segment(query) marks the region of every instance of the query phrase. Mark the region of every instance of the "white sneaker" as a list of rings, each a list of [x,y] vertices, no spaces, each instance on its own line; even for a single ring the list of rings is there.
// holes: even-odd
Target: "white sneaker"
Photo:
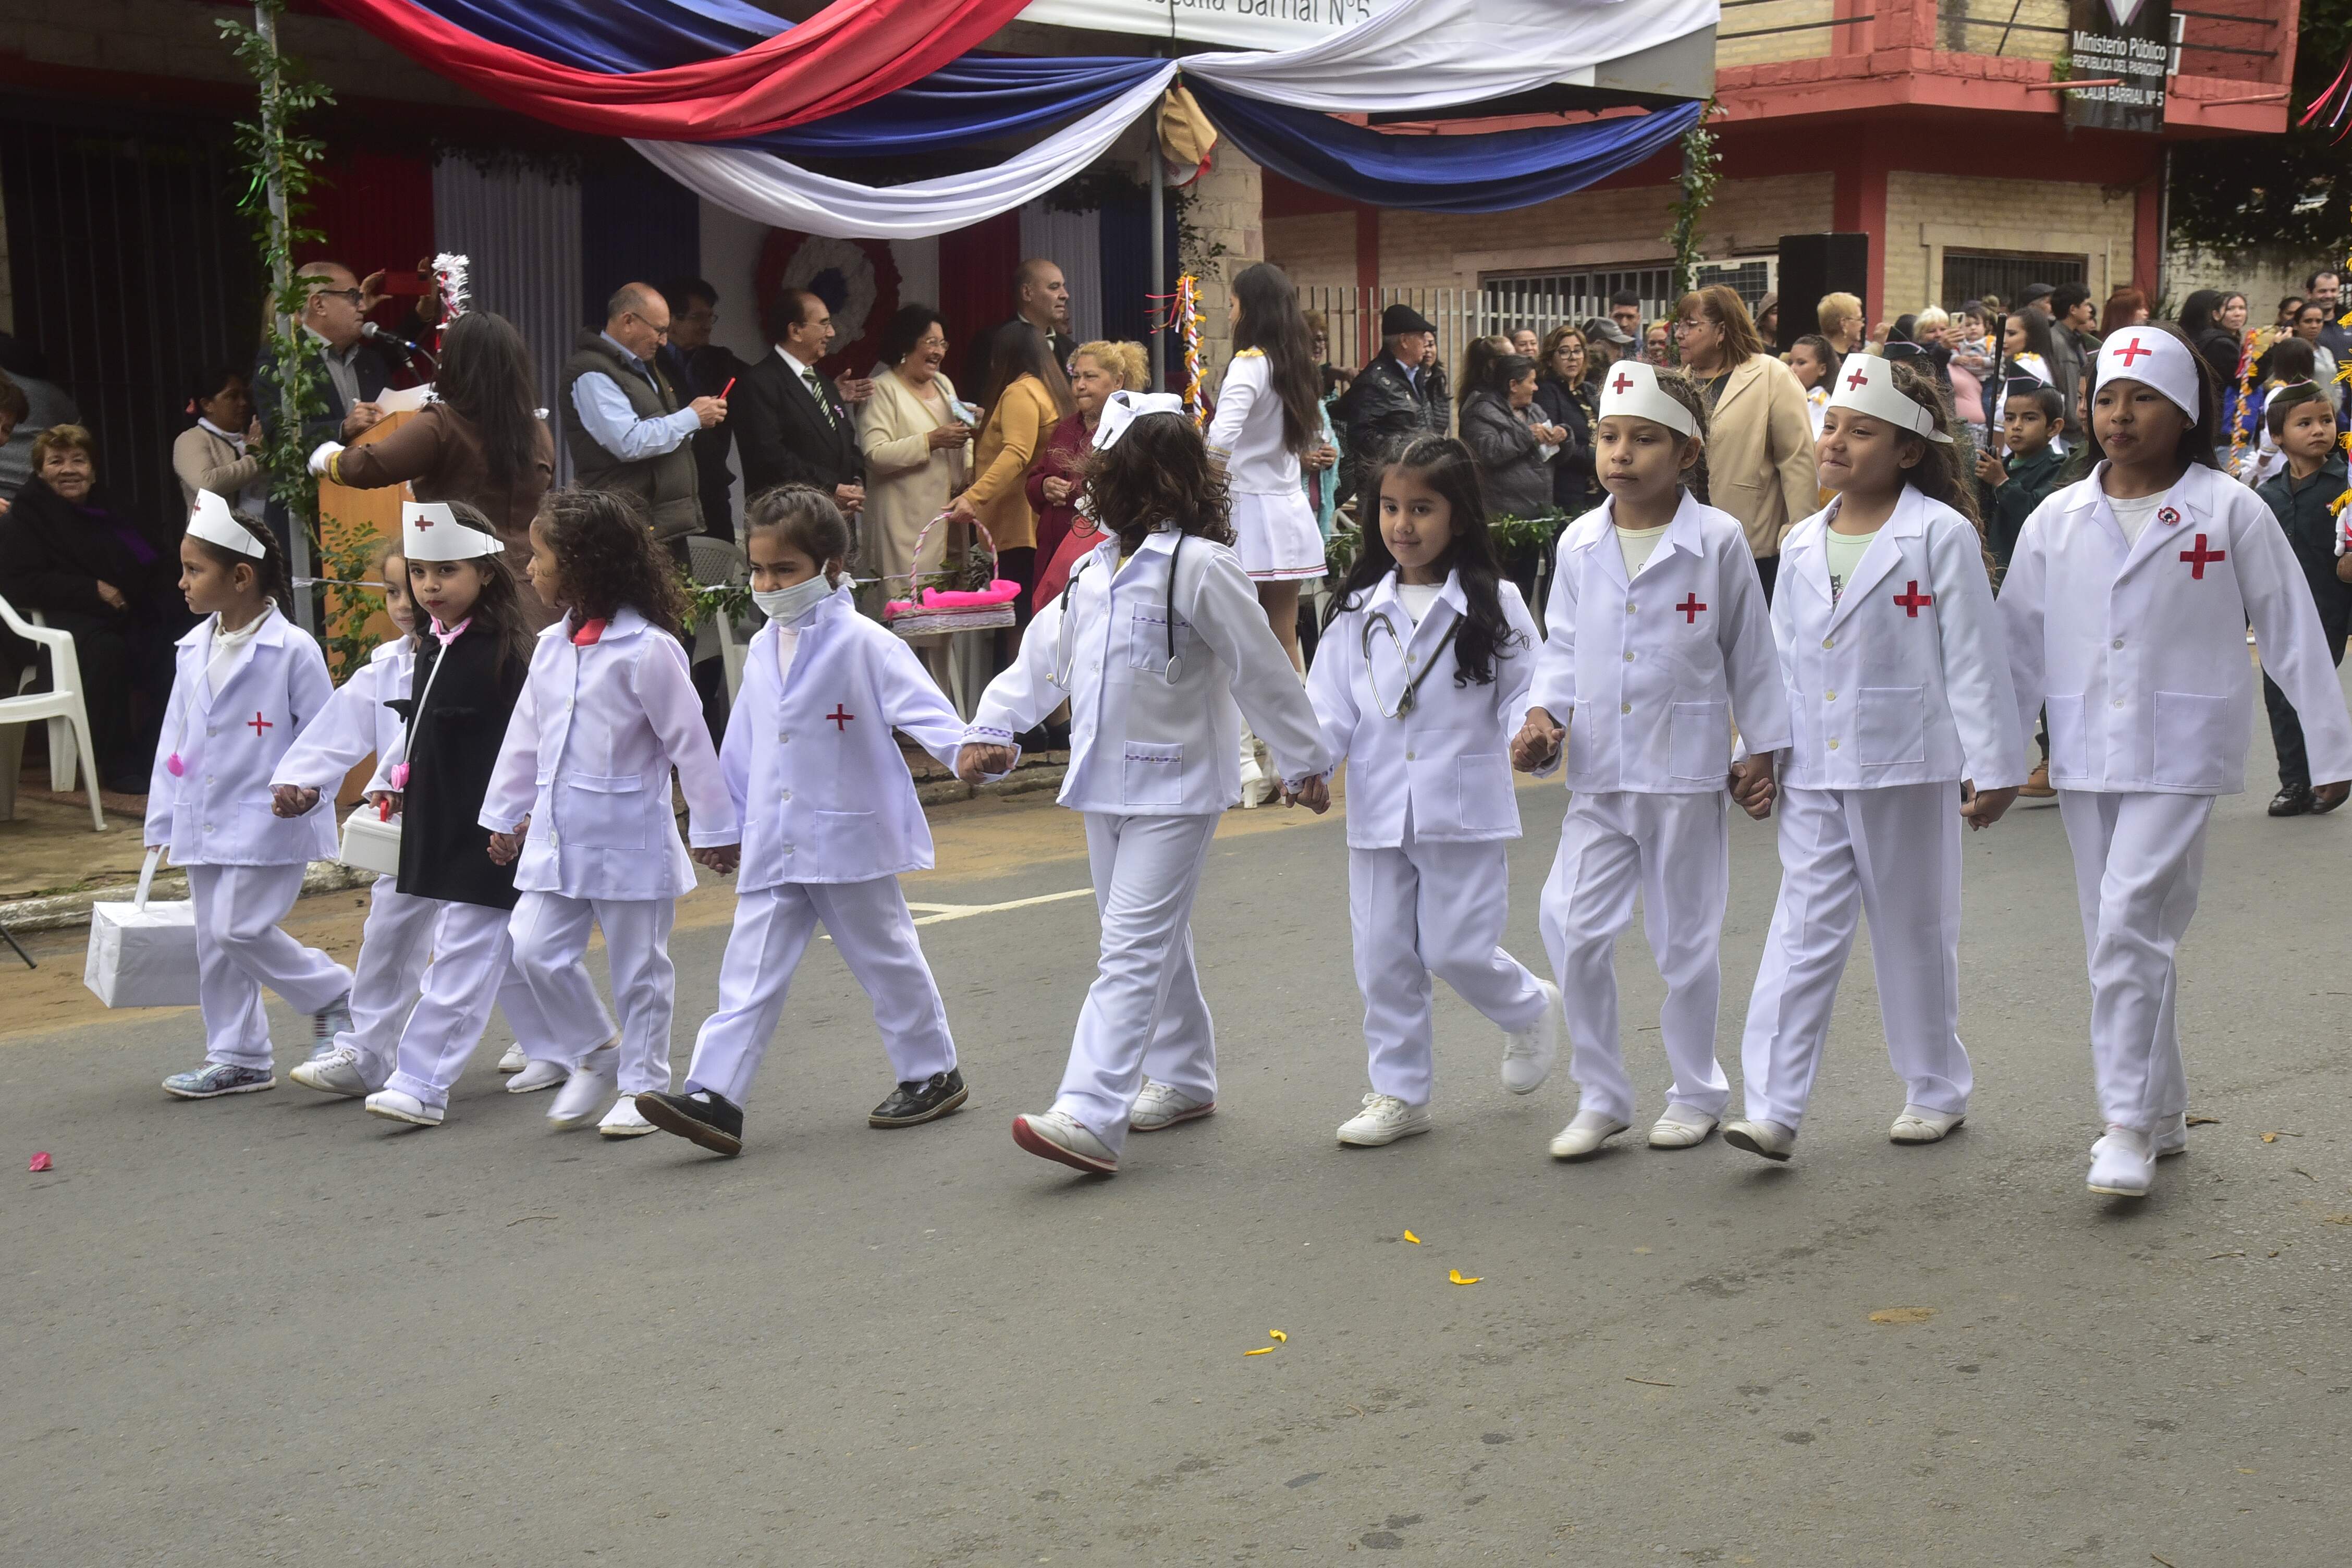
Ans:
[[[1051,1110],[1015,1117],[1012,1129],[1013,1140],[1024,1151],[1090,1173],[1109,1174],[1118,1172],[1118,1159],[1095,1133],[1066,1113]]]
[[[1130,1131],[1140,1132],[1158,1131],[1189,1121],[1203,1118],[1214,1113],[1215,1100],[1196,1100],[1166,1084],[1148,1079],[1130,1113]]]
[[[400,1091],[382,1089],[367,1096],[363,1106],[367,1113],[388,1120],[423,1127],[435,1127],[442,1124],[445,1114],[444,1108],[427,1106],[414,1097]]]
[[[567,1129],[583,1125],[599,1113],[616,1092],[617,1045],[611,1043],[590,1053],[567,1077],[547,1115],[558,1127]]]
[[[1337,1130],[1338,1142],[1343,1146],[1375,1147],[1387,1145],[1408,1136],[1429,1132],[1434,1124],[1428,1106],[1414,1106],[1396,1097],[1373,1091],[1363,1096],[1362,1109]]]
[[[1889,1141],[1900,1144],[1925,1144],[1941,1141],[1964,1121],[1966,1113],[1948,1113],[1907,1103],[1889,1129]]]
[[[1649,1134],[1649,1146],[1654,1149],[1685,1149],[1700,1144],[1717,1125],[1717,1118],[1684,1104],[1670,1102]]]
[[[1562,998],[1559,990],[1550,981],[1537,981],[1546,998],[1545,1011],[1539,1018],[1524,1030],[1507,1033],[1500,1070],[1503,1086],[1514,1094],[1528,1094],[1545,1083],[1557,1060],[1562,1029]]]
[[[621,1096],[598,1124],[599,1134],[609,1139],[632,1138],[647,1134],[657,1129],[637,1110],[634,1096]]]
[[[498,1064],[498,1071],[503,1074],[512,1074],[523,1071],[530,1060],[520,1043],[509,1046]]]
[[[514,1071],[514,1076],[506,1083],[505,1091],[512,1094],[526,1094],[554,1087],[565,1081],[570,1072],[560,1063],[546,1060],[525,1058],[524,1064],[519,1070],[507,1068],[502,1061],[499,1071]]]
[[[1726,1144],[1775,1162],[1785,1163],[1790,1158],[1796,1136],[1795,1131],[1777,1122],[1769,1121],[1736,1120],[1723,1123],[1722,1135]]]
[[[2087,1187],[2093,1194],[2136,1198],[2147,1196],[2152,1185],[2155,1155],[2148,1136],[2137,1131],[2111,1126],[2104,1136],[2094,1143]]]
[[[1629,1123],[1596,1110],[1580,1110],[1572,1120],[1549,1143],[1549,1152],[1554,1159],[1564,1161],[1579,1161],[1588,1159],[1599,1152],[1608,1139],[1629,1130]]]
[[[366,1097],[382,1087],[380,1083],[371,1083],[362,1070],[358,1052],[351,1047],[332,1046],[290,1070],[289,1077],[296,1083],[323,1093],[353,1098]]]
[[[2183,1154],[2187,1152],[2189,1141],[2187,1121],[2185,1113],[2159,1122],[2152,1136],[2152,1152],[2158,1159]]]

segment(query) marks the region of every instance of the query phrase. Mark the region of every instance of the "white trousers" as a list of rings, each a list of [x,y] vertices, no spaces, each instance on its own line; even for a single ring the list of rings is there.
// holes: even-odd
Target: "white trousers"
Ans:
[[[2187,1110],[2185,1070],[2177,1031],[2177,950],[2196,910],[2213,796],[2155,793],[2116,794],[2061,790],[2060,807],[2074,862],[2093,995],[2091,1037],[2098,1101],[2106,1124],[2147,1131]]]
[[[675,918],[675,899],[631,900],[578,899],[551,892],[524,892],[512,914],[514,956],[556,1042],[550,1058],[575,1068],[592,1051],[614,1039],[617,1026],[587,977],[584,962],[592,924],[604,930],[614,998],[620,1011],[618,1087],[624,1095],[670,1088],[670,1037],[675,995],[675,970],[666,947]]]
[[[425,971],[439,907],[436,900],[399,892],[394,876],[382,876],[373,883],[349,1004],[354,1027],[337,1037],[336,1044],[354,1049],[369,1081],[383,1081],[392,1070],[404,1027]]]
[[[1402,847],[1349,848],[1350,911],[1356,975],[1366,1004],[1364,1027],[1371,1089],[1420,1107],[1431,1102],[1433,1072],[1432,974],[1444,979],[1465,1000],[1507,1032],[1528,1028],[1540,1018],[1548,1003],[1535,976],[1499,944],[1508,912],[1508,842],[1419,842],[1409,836]]]
[[[687,1092],[706,1089],[741,1105],[778,1025],[793,977],[820,921],[868,996],[896,1082],[919,1082],[955,1068],[957,1058],[938,986],[928,966],[897,877],[888,876],[845,884],[789,883],[740,894],[719,974],[719,1006],[700,1027],[686,1080]]]
[[[1147,1075],[1195,1100],[1213,1101],[1216,1092],[1213,1026],[1194,967],[1189,917],[1217,823],[1217,815],[1128,816],[1089,812],[1085,820],[1100,922],[1099,969],[1082,1006],[1066,1073],[1053,1109],[1076,1117],[1117,1154],[1124,1148],[1131,1109]]]
[[[1664,1048],[1674,1073],[1668,1100],[1718,1117],[1728,1100],[1728,1083],[1714,1054],[1720,995],[1719,941],[1727,896],[1728,792],[1693,794],[1608,793],[1573,796],[1563,825],[1561,843],[1540,904],[1540,928],[1564,997],[1572,1075],[1581,1089],[1580,1108],[1630,1121],[1635,1098],[1621,1053],[1614,949],[1616,939],[1632,922],[1638,890],[1647,935],[1667,990],[1661,1018]]]
[[[1825,1047],[1832,1004],[1861,919],[1867,918],[1882,1020],[1891,1067],[1906,1084],[1908,1103],[1952,1115],[1966,1113],[1972,1087],[1972,1071],[1958,1031],[1958,957],[1961,914],[1961,824],[1956,784],[1926,784],[1841,791],[1783,788],[1777,806],[1782,882],[1747,1016],[1742,1055],[1747,1115],[1799,1129]]]
[[[422,993],[398,1040],[397,1067],[386,1085],[432,1106],[446,1106],[449,1090],[481,1042],[493,1002],[503,1007],[517,1041],[535,1059],[560,1059],[564,1048],[515,961],[509,910],[457,901],[426,900],[436,908],[431,960],[422,980]]]
[[[200,1004],[206,1034],[206,1060],[264,1070],[272,1068],[273,1057],[263,996],[265,985],[301,1014],[318,1014],[350,994],[352,973],[318,950],[305,946],[278,927],[299,898],[306,865],[297,862],[279,865],[193,865],[186,867],[196,940]]]

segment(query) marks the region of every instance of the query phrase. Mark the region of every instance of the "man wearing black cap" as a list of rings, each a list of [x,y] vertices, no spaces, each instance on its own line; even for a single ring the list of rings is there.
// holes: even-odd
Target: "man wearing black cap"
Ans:
[[[1597,390],[1609,367],[1622,359],[1638,357],[1638,340],[1621,330],[1610,317],[1593,317],[1585,321],[1582,330],[1587,340],[1588,351],[1585,381],[1597,398]]]
[[[1357,467],[1356,491],[1363,496],[1369,468],[1388,457],[1391,449],[1421,435],[1445,432],[1449,412],[1443,402],[1433,399],[1423,356],[1434,335],[1434,327],[1412,307],[1400,303],[1386,307],[1381,320],[1383,352],[1366,365],[1348,393],[1334,406],[1345,424],[1347,447]]]

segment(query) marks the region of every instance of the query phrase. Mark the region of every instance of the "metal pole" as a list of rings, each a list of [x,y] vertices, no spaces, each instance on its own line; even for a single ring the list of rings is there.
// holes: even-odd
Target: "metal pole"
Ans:
[[[271,284],[273,299],[282,300],[290,279],[290,245],[286,241],[289,216],[280,152],[282,110],[278,91],[279,75],[276,16],[271,6],[255,5],[256,30],[271,50],[272,66],[261,87],[259,109],[264,142],[272,150],[266,174],[268,205],[277,245]],[[298,579],[312,576],[309,534],[303,518],[289,512],[289,574]],[[278,377],[278,430],[285,438],[296,439],[297,418],[290,380],[281,373]],[[304,589],[295,595],[297,622],[307,632],[316,635],[317,618],[312,593]],[[295,328],[294,320],[281,310],[276,318],[279,336],[291,340]]]
[[[1157,298],[1170,293],[1165,263],[1164,201],[1165,175],[1156,114],[1150,117],[1147,130],[1147,161],[1150,166],[1149,205],[1151,293]],[[1150,342],[1151,389],[1158,392],[1166,389],[1166,331],[1153,331]]]
[[[2149,302],[2153,308],[2168,299],[2169,195],[2172,146],[2168,142],[2164,147],[2159,176],[2159,216],[2157,256],[2155,261],[2156,298]]]

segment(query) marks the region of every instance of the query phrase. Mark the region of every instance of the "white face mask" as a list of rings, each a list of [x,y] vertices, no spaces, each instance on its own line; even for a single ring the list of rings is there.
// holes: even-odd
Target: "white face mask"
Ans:
[[[835,586],[821,571],[803,582],[782,589],[768,592],[753,591],[753,602],[772,621],[789,626],[833,594]]]

